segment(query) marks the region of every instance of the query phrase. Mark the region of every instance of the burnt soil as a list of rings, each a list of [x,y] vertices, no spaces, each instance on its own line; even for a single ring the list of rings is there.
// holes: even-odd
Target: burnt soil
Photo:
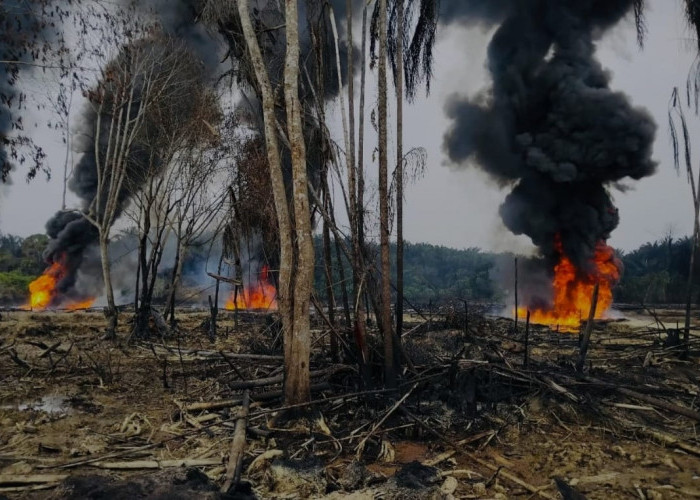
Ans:
[[[397,392],[364,389],[350,355],[333,363],[328,354],[329,330],[319,318],[313,329],[312,371],[320,371],[312,381],[317,404],[290,421],[278,419],[280,383],[251,387],[251,405],[241,485],[227,495],[220,494],[242,390],[246,382],[281,375],[279,328],[273,315],[243,313],[236,328],[231,313],[223,313],[219,323],[220,336],[214,344],[207,341],[205,312],[180,311],[178,332],[162,339],[154,330],[151,339],[127,342],[129,314],[123,313],[117,342],[101,340],[106,321],[100,312],[3,312],[0,324],[0,498],[339,498],[352,495],[356,498],[700,498],[700,440],[696,434],[700,344],[693,335],[689,356],[671,342],[678,311],[663,311],[656,322],[646,311],[627,311],[628,320],[596,322],[584,375],[574,372],[579,336],[532,325],[528,336],[529,364],[525,369],[525,326],[520,324],[517,334],[509,320],[470,314],[467,329],[457,309],[431,317],[429,322],[408,315],[404,347],[412,366],[404,370]],[[196,409],[192,404],[217,402],[233,400],[226,408]],[[255,359],[236,358],[235,353],[258,354]]]

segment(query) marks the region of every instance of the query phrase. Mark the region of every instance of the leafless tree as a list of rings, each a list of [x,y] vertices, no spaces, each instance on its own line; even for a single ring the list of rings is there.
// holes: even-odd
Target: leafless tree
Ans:
[[[111,229],[115,220],[121,213],[125,199],[149,178],[154,178],[152,166],[167,165],[167,158],[172,156],[172,151],[167,152],[167,138],[177,134],[173,131],[180,122],[176,117],[183,114],[191,104],[192,83],[201,80],[201,74],[181,44],[155,33],[149,37],[127,44],[103,70],[98,85],[87,93],[93,119],[92,139],[94,143],[95,196],[82,215],[97,229],[107,301],[106,313],[108,320],[107,338],[115,337],[117,322],[117,312],[111,278],[108,250]]]

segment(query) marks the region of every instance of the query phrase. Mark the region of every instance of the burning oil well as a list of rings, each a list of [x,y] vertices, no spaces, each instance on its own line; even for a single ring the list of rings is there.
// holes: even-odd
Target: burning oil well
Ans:
[[[595,283],[600,283],[601,301],[596,316],[601,316],[612,302],[612,288],[620,277],[621,265],[606,242],[620,221],[610,193],[611,186],[625,178],[637,180],[654,173],[656,165],[651,156],[656,126],[648,111],[633,106],[625,94],[609,89],[611,76],[595,57],[597,39],[609,29],[637,13],[638,0],[579,0],[571,2],[540,0],[522,2],[504,1],[466,1],[462,7],[447,8],[447,13],[459,22],[500,23],[488,47],[488,67],[493,83],[491,88],[472,99],[453,97],[445,109],[453,124],[444,138],[444,148],[452,161],[475,163],[501,184],[512,189],[499,210],[507,228],[514,233],[527,235],[539,249],[545,267],[552,277],[552,288],[528,297],[527,307],[532,308],[534,321],[552,324],[577,324],[581,315],[586,316],[590,307],[591,293]]]

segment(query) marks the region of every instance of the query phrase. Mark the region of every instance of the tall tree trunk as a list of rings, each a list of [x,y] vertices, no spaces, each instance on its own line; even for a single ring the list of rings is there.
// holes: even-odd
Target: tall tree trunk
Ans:
[[[150,205],[145,205],[142,211],[143,223],[139,243],[139,248],[138,265],[141,271],[136,275],[140,276],[140,282],[137,282],[137,287],[141,288],[133,330],[137,338],[147,337],[150,314],[149,285],[149,273],[151,270],[148,264],[147,259],[148,235],[150,231]]]
[[[209,339],[211,342],[215,342],[217,334],[217,321],[219,309],[218,310],[219,298],[220,282],[217,278],[215,286],[215,293],[213,303],[210,295],[209,297],[210,313],[209,335]],[[220,277],[224,256],[224,251],[222,250],[217,269],[217,273]]]
[[[335,301],[334,291],[332,253],[331,246],[329,222],[324,219],[322,232],[323,236],[324,269],[325,273],[326,286],[328,309],[328,318],[332,328],[336,328],[335,321],[335,310],[336,306]],[[334,363],[338,361],[338,344],[336,336],[333,333],[330,337],[330,345],[331,357]],[[329,206],[328,200],[330,196],[328,192],[327,179],[324,179],[324,201],[325,209],[328,214]],[[322,174],[327,176],[327,173]]]
[[[384,358],[385,386],[390,387],[396,387],[396,376],[394,364],[393,331],[391,313],[390,256],[389,237],[390,233],[389,222],[388,175],[388,146],[387,75],[387,0],[379,0],[379,47],[378,68],[379,110],[378,114],[379,134],[379,188],[380,222],[381,282],[381,297],[382,303],[381,326],[384,342]]]
[[[697,250],[700,234],[700,225],[699,214],[700,204],[697,199],[695,202],[694,227],[690,257],[686,294],[685,322],[684,325],[684,342],[686,351],[689,350],[690,332],[690,321],[692,301],[693,275]]]
[[[397,48],[396,59],[397,63],[396,78],[397,112],[396,111],[397,147],[396,180],[396,216],[397,232],[396,255],[396,268],[397,272],[396,283],[397,298],[396,303],[396,342],[401,343],[403,320],[404,261],[403,220],[403,184],[404,180],[403,163],[403,88],[404,84],[403,65],[403,42],[404,20],[404,0],[397,0]],[[397,364],[401,358],[398,351],[398,345],[395,349],[395,360]]]
[[[285,331],[285,376],[284,391],[286,404],[297,404],[310,400],[310,383],[309,370],[310,348],[310,297],[313,284],[314,253],[309,205],[305,142],[303,134],[301,105],[299,97],[299,56],[298,9],[297,0],[285,0],[285,11],[287,46],[284,73],[284,91],[287,121],[287,133],[291,150],[294,217],[296,228],[297,263],[295,271],[293,293],[293,328],[289,331]]]
[[[103,278],[107,297],[107,306],[105,309],[105,315],[108,323],[105,338],[108,339],[116,339],[116,330],[118,323],[118,312],[115,301],[111,277],[110,263],[109,259],[108,250],[109,241],[108,236],[104,234],[100,234],[99,241]]]
[[[294,336],[294,329],[292,281],[293,260],[294,254],[292,226],[282,170],[276,126],[275,100],[269,77],[250,17],[248,0],[237,0],[237,4],[243,32],[259,86],[262,100],[265,142],[280,239],[280,268],[278,278],[278,306],[282,322],[285,340]],[[299,367],[288,351],[288,343],[285,343],[285,371]],[[292,404],[309,398],[308,391],[296,397],[290,387],[290,399],[287,403]],[[285,377],[285,399],[287,396],[287,377]],[[308,376],[308,361],[305,369]]]
[[[362,365],[361,369],[366,387],[372,383],[368,367],[369,357],[369,350],[366,338],[366,321],[367,309],[366,305],[367,289],[367,271],[365,267],[364,248],[364,139],[365,113],[366,71],[367,9],[366,2],[363,6],[362,16],[361,69],[357,163],[357,191],[355,212],[356,218],[357,238],[353,243],[354,265],[359,272],[359,281],[354,291],[355,327],[354,332],[358,349],[361,354]],[[352,93],[350,98],[354,100]]]
[[[168,300],[164,316],[166,320],[169,320],[171,327],[175,327],[175,305],[177,290],[180,281],[183,263],[184,259],[182,254],[184,250],[181,236],[179,229],[176,238],[177,244],[176,249],[175,260],[171,276]]]

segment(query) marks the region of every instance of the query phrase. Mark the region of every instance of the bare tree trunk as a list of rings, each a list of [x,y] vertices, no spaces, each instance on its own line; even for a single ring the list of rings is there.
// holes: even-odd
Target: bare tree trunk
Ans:
[[[211,342],[215,342],[217,334],[217,321],[219,309],[218,308],[219,300],[220,280],[216,279],[215,292],[213,303],[210,295],[209,297],[210,313],[209,333],[209,339]],[[222,249],[217,270],[217,275],[221,276],[221,270],[224,258],[224,253]]]
[[[579,358],[577,362],[576,369],[578,372],[582,372],[585,364],[586,357],[595,320],[595,315],[598,301],[599,291],[599,284],[597,281],[592,292],[591,305],[589,312],[588,319],[582,339],[580,347]]]
[[[338,269],[340,280],[341,297],[343,304],[343,308],[346,324],[351,325],[352,321],[351,317],[347,283],[343,261],[340,242],[336,233],[334,239],[336,254],[336,258],[338,265]],[[333,217],[332,212],[330,217]]]
[[[250,17],[248,0],[238,0],[237,4],[243,32],[259,86],[262,98],[262,102],[266,148],[270,172],[271,183],[280,235],[280,268],[278,278],[278,305],[283,327],[285,343],[285,371],[293,371],[296,376],[305,369],[308,377],[308,360],[305,367],[301,367],[297,359],[292,358],[291,342],[294,336],[294,299],[291,286],[292,282],[293,259],[294,253],[291,221],[282,170],[276,127],[275,100],[267,71]],[[293,386],[289,385],[289,393],[287,392],[288,380],[285,378],[285,401],[290,404],[306,401],[309,396],[308,390],[297,395],[293,394]],[[295,382],[299,382],[299,377],[292,377]],[[285,342],[289,337],[290,342]],[[286,399],[288,394],[291,399]]]
[[[285,346],[285,376],[284,391],[286,404],[297,404],[310,400],[310,380],[309,371],[310,349],[310,298],[313,285],[314,253],[310,215],[305,144],[302,123],[302,111],[299,96],[299,56],[298,9],[297,0],[285,0],[285,10],[287,45],[284,74],[284,90],[287,120],[287,131],[291,149],[294,217],[296,228],[297,261],[293,291],[293,329],[286,331]]]
[[[332,328],[336,328],[335,321],[335,310],[336,306],[335,301],[333,281],[331,244],[330,235],[329,222],[324,219],[322,232],[323,236],[323,242],[324,264],[328,309],[328,319]],[[331,357],[334,363],[338,361],[338,342],[335,335],[330,335],[330,345]],[[324,179],[324,201],[326,211],[328,212],[328,203],[329,195],[327,189],[327,180]]]
[[[181,276],[183,258],[182,257],[182,252],[183,252],[181,235],[177,234],[176,237],[177,241],[176,248],[175,261],[171,275],[169,295],[164,317],[170,322],[171,327],[175,327],[175,305],[177,289]]]
[[[379,0],[379,51],[378,66],[379,110],[378,114],[379,132],[379,188],[380,222],[381,284],[382,313],[381,318],[384,343],[384,358],[385,378],[384,382],[387,387],[396,387],[396,376],[394,364],[393,332],[391,314],[390,256],[389,237],[390,232],[389,223],[388,174],[388,134],[387,82],[387,0]]]
[[[692,241],[686,292],[686,305],[685,312],[684,335],[684,341],[686,352],[689,348],[690,336],[690,325],[692,301],[693,277],[693,273],[695,265],[695,261],[700,234],[700,225],[698,208],[700,208],[700,203],[695,200],[695,206],[694,229]]]
[[[358,147],[357,164],[357,191],[355,212],[356,216],[357,237],[353,244],[354,262],[353,267],[359,271],[359,281],[354,289],[355,324],[354,333],[358,350],[360,351],[362,364],[361,369],[365,386],[371,385],[371,379],[368,367],[369,357],[369,351],[366,339],[366,296],[367,284],[364,254],[364,137],[365,116],[366,68],[367,4],[364,4],[362,13],[361,72],[361,79],[359,113]],[[350,93],[350,99],[354,101],[354,96]]]
[[[105,309],[105,315],[108,323],[106,332],[105,339],[116,339],[116,330],[118,323],[118,312],[115,301],[111,278],[110,263],[108,253],[108,248],[109,242],[107,237],[101,234],[99,240],[103,277],[107,299],[107,306]]]
[[[396,267],[397,271],[396,286],[397,295],[396,304],[396,342],[400,344],[401,340],[403,324],[403,299],[404,281],[403,277],[404,269],[403,210],[403,105],[403,42],[404,20],[404,0],[397,0],[397,48],[396,59],[397,63],[396,80],[397,106],[396,124],[397,130],[396,199],[396,214],[397,232],[396,255]],[[398,347],[396,346],[394,355],[397,365],[401,358]]]

